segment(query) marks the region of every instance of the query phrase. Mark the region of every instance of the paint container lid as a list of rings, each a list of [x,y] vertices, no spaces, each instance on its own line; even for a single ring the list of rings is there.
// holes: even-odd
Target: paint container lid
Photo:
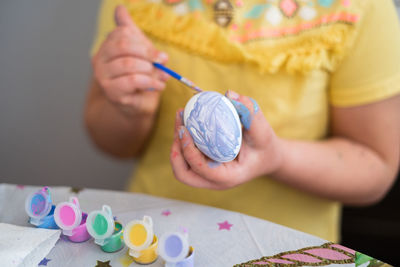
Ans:
[[[69,202],[63,202],[58,204],[55,209],[54,216],[55,221],[58,226],[63,230],[63,234],[68,236],[72,236],[73,234],[72,230],[79,226],[81,222],[82,218],[82,211],[81,211],[78,199],[75,197],[71,197]]]
[[[142,220],[134,220],[128,223],[124,230],[123,236],[125,244],[131,249],[137,251],[143,250],[150,246],[153,240],[154,233],[153,230],[153,225],[152,218],[148,216],[144,216]]]
[[[179,231],[177,232],[168,232],[163,234],[160,239],[159,244],[159,253],[162,258],[167,262],[174,263],[180,262],[188,256],[189,250],[189,245],[187,232]]]
[[[38,226],[37,225],[41,224],[41,219],[45,217],[50,213],[52,205],[51,195],[50,192],[49,187],[46,186],[34,193],[32,193],[26,198],[25,205],[25,209],[30,218],[30,222],[34,225]]]
[[[114,229],[114,220],[112,214],[111,208],[107,205],[103,205],[102,210],[96,210],[89,213],[86,223],[87,230],[92,237],[95,238],[95,243],[102,246],[106,243],[106,239],[112,236]]]

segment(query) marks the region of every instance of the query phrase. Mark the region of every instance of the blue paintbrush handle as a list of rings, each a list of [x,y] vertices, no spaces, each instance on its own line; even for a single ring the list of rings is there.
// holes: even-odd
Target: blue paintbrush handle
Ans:
[[[197,91],[198,92],[202,92],[202,90],[198,87],[194,85],[191,81],[183,77],[177,73],[170,69],[159,63],[153,62],[153,65],[157,68],[167,73],[171,76],[184,84],[189,87]]]
[[[171,76],[177,79],[177,80],[181,80],[182,78],[182,76],[168,68],[163,65],[159,63],[155,63],[154,61],[153,65],[157,68],[167,73]]]

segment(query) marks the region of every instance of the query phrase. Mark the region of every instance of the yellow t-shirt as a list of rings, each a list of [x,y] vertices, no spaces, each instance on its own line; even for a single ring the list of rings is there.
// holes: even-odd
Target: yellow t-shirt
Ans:
[[[98,33],[92,51],[96,51],[104,38],[114,28],[113,15],[116,4],[125,4],[136,23],[153,41],[160,50],[169,53],[168,66],[193,81],[204,90],[211,90],[223,93],[228,89],[254,98],[277,134],[283,138],[302,140],[319,140],[328,137],[329,109],[330,105],[344,107],[361,105],[388,98],[400,93],[400,38],[398,20],[391,0],[283,0],[279,1],[251,0],[147,0],[104,0],[100,12]],[[261,177],[238,187],[223,191],[215,191],[189,187],[179,182],[174,178],[169,161],[170,147],[172,143],[175,112],[179,107],[183,107],[192,95],[191,91],[171,78],[163,94],[156,125],[135,173],[129,184],[129,190],[204,204],[240,212],[313,234],[334,242],[339,240],[340,203],[335,202],[310,195],[265,177]]]

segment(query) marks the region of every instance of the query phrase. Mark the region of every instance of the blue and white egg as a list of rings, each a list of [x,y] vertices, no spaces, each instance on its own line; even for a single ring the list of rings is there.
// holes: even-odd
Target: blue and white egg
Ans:
[[[234,160],[238,154],[240,150],[242,139],[242,129],[239,117],[237,112],[233,105],[227,97],[217,92],[206,91],[194,95],[188,102],[185,107],[183,117],[185,125],[192,137],[198,149],[210,158],[217,162],[228,162]]]

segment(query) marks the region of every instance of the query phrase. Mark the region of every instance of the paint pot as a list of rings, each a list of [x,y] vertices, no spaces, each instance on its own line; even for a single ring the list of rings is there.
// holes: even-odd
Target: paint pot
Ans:
[[[110,238],[108,239],[110,240],[100,247],[104,252],[108,252],[111,253],[116,252],[120,250],[124,247],[123,234],[123,227],[121,223],[117,222],[115,222],[114,231]]]
[[[54,218],[56,223],[62,230],[64,235],[68,237],[69,240],[73,242],[82,242],[86,241],[91,238],[88,232],[87,233],[86,224],[87,214],[81,211],[78,199],[75,197],[71,197],[69,202],[64,202],[60,203],[56,206],[54,214]]]
[[[198,149],[214,161],[219,162],[229,162],[236,158],[240,150],[242,139],[242,129],[238,113],[233,105],[228,98],[217,92],[206,91],[194,95],[186,104],[183,117],[184,123]]]
[[[135,262],[142,264],[149,264],[155,261],[158,256],[157,252],[158,248],[158,240],[156,236],[153,231],[153,223],[151,217],[147,216],[143,216],[143,220],[135,220],[128,223],[125,228],[123,235],[124,240],[125,244],[129,247],[129,255],[132,256]]]
[[[194,251],[193,247],[189,246],[187,232],[167,232],[162,235],[159,242],[159,253],[161,257],[165,260],[165,267],[194,267]]]
[[[121,239],[122,235],[122,225],[119,223],[114,221],[111,209],[108,205],[103,205],[102,210],[98,210],[90,212],[87,219],[86,224],[87,230],[90,235],[95,239],[95,243],[101,246],[102,250],[106,252],[115,252],[121,249],[125,245]]]
[[[52,203],[50,188],[46,186],[34,193],[32,193],[26,198],[25,203],[25,210],[29,217],[29,222],[39,228],[54,229],[59,229],[54,220],[54,211],[55,207]]]

